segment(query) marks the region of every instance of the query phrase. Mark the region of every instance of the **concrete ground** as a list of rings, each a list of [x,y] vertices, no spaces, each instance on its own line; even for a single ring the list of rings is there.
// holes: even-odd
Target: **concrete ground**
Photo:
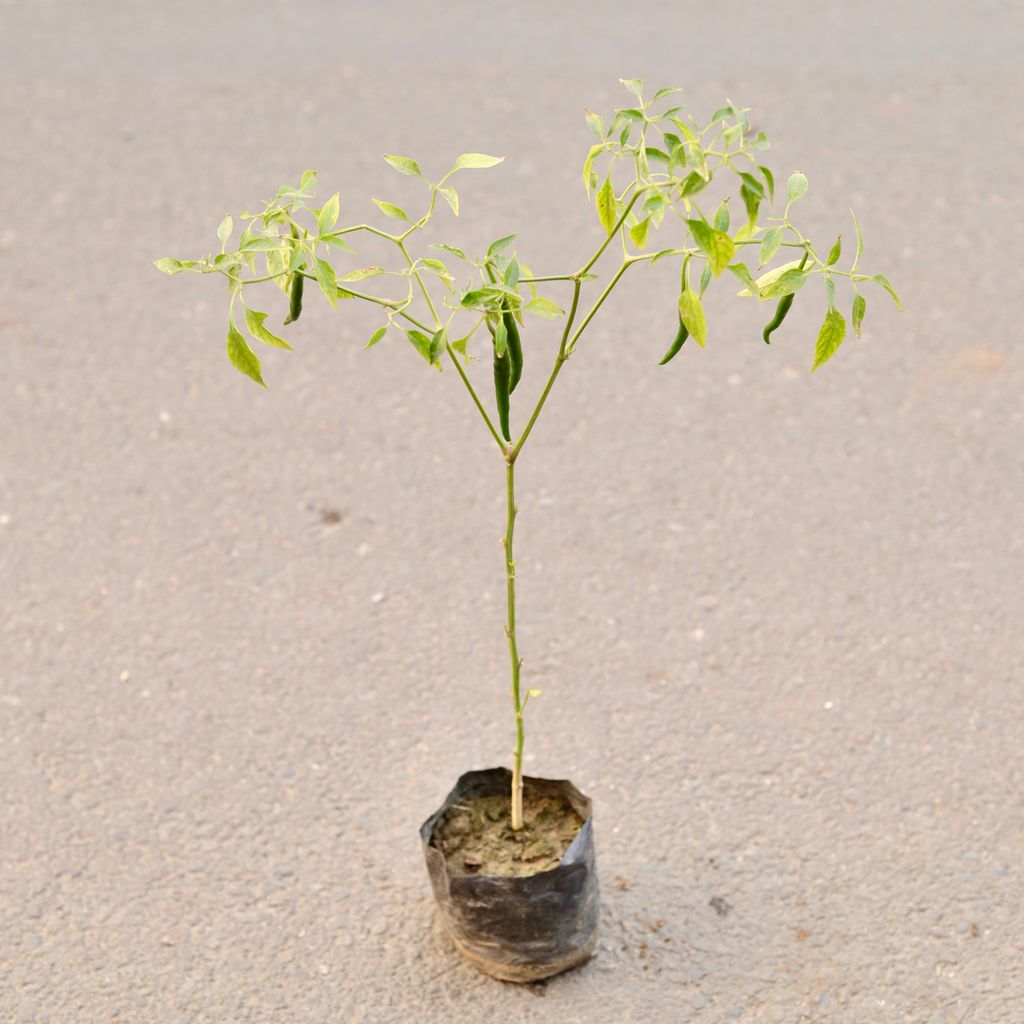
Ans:
[[[0,333],[0,1020],[33,1024],[292,1022],[823,1022],[1017,1024],[1024,1020],[1024,762],[1020,686],[1024,573],[1021,297],[1022,7],[1012,3],[702,4],[370,4],[5,2],[0,7]],[[415,830],[465,768],[507,762],[511,741],[502,632],[502,464],[450,371],[438,376],[397,340],[362,351],[373,322],[364,311],[310,304],[295,354],[266,352],[267,394],[246,383],[224,360],[225,293],[212,279],[160,276],[149,261],[208,250],[216,223],[314,166],[350,220],[370,214],[369,195],[400,200],[414,194],[378,154],[407,153],[434,171],[464,149],[509,154],[502,168],[463,180],[463,217],[436,237],[473,244],[518,229],[520,254],[541,274],[573,269],[597,237],[577,173],[589,139],[580,110],[620,104],[619,75],[682,86],[691,109],[709,113],[726,95],[751,107],[775,144],[771,166],[809,174],[802,221],[825,246],[856,207],[866,235],[865,261],[900,288],[906,313],[872,292],[864,332],[813,378],[807,375],[820,310],[802,302],[770,350],[759,342],[761,319],[724,281],[709,296],[710,343],[655,366],[674,329],[672,268],[628,276],[569,365],[520,465],[519,613],[528,684],[545,690],[529,714],[528,769],[574,780],[594,797],[605,908],[599,955],[583,969],[534,988],[496,984],[462,965],[437,930]],[[531,325],[524,390],[539,387],[557,327]]]

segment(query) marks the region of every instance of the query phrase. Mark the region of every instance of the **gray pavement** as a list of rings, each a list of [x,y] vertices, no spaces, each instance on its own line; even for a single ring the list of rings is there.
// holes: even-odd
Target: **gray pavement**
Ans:
[[[401,5],[55,2],[0,3],[0,335],[0,1020],[30,1024],[293,1022],[707,1022],[991,1024],[1024,1022],[1024,764],[1020,685],[1024,572],[1020,221],[1022,7],[1013,3],[692,5],[637,4]],[[270,392],[260,393],[225,364],[223,291],[210,279],[161,277],[148,261],[208,248],[216,222],[312,166],[349,211],[408,194],[378,154],[404,152],[435,169],[464,149],[510,154],[504,167],[464,182],[464,223],[445,232],[470,244],[519,229],[521,254],[540,273],[575,265],[595,234],[577,173],[588,139],[580,108],[609,109],[625,75],[684,87],[691,108],[710,112],[725,95],[752,107],[775,144],[771,165],[810,176],[803,221],[823,240],[847,228],[846,205],[860,213],[868,264],[890,274],[907,312],[872,294],[862,342],[849,339],[828,369],[807,376],[817,315],[797,304],[784,337],[766,350],[753,311],[717,287],[709,346],[655,366],[674,329],[669,269],[627,279],[568,368],[519,468],[521,640],[529,683],[545,693],[529,714],[529,771],[573,779],[594,797],[605,907],[601,949],[588,967],[538,987],[491,982],[459,963],[436,927],[415,829],[463,769],[506,761],[511,742],[501,621],[502,466],[449,371],[438,377],[396,342],[361,351],[372,324],[363,311],[309,308],[297,353],[265,356]],[[532,328],[524,388],[538,388],[555,329]]]

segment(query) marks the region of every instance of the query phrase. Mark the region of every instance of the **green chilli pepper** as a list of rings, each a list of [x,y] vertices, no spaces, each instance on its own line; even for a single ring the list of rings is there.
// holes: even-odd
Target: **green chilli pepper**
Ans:
[[[658,365],[665,365],[680,351],[689,334],[680,314],[678,332],[670,347],[660,361]]]
[[[678,353],[689,336],[689,332],[680,313],[678,331],[671,345],[659,363],[659,365],[665,365]],[[681,292],[685,292],[688,288],[688,267],[690,258],[688,255],[683,262],[681,270]]]
[[[763,339],[766,344],[770,344],[770,335],[782,324],[792,305],[794,300],[794,294],[791,293],[783,297],[779,302],[772,320],[765,327],[762,333]]]
[[[762,334],[763,339],[766,344],[770,344],[770,336],[783,322],[793,304],[795,293],[791,293],[781,298],[777,306],[776,311],[772,319],[764,328]],[[798,268],[803,269],[807,259],[806,250]]]
[[[520,336],[517,323],[513,314],[507,308],[503,315],[503,320],[506,328],[507,338],[507,350],[510,360],[510,373],[508,390],[510,394],[514,391],[522,375],[523,361],[523,355]]]
[[[285,326],[297,320],[301,314],[304,285],[304,278],[300,272],[296,272],[293,276],[289,294],[289,312],[284,322]]]
[[[283,324],[287,325],[297,320],[301,314],[304,285],[304,280],[300,268],[292,276],[289,294],[289,312]],[[299,238],[298,228],[292,223],[291,232],[293,238]]]
[[[509,419],[510,405],[509,397],[511,370],[512,366],[508,344],[501,358],[497,354],[496,342],[494,347],[493,370],[497,408],[502,435],[506,441],[511,442]],[[489,320],[488,325],[494,341],[494,329]]]

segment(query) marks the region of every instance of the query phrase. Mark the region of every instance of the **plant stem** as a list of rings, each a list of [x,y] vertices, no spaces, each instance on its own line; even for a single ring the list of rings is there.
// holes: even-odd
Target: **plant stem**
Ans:
[[[423,279],[419,272],[415,269],[415,265],[403,241],[398,241],[398,245],[426,301],[426,303],[435,321],[435,330],[440,330],[442,324],[429,292]]]
[[[521,662],[517,650],[515,608],[515,564],[513,552],[514,527],[517,510],[515,503],[514,480],[515,457],[511,452],[506,458],[507,504],[507,522],[504,543],[507,589],[507,623],[506,628],[512,672],[512,698],[516,721],[516,744],[514,752],[511,798],[511,826],[513,830],[523,829],[523,790],[522,767],[524,741],[523,706],[520,689],[520,674]]]
[[[642,194],[647,190],[649,186],[643,186],[635,191],[611,231],[590,259],[578,272],[578,276],[584,276],[599,259],[613,239],[617,236],[618,230],[624,223],[629,213]]]
[[[539,399],[521,435],[513,447],[510,454],[513,460],[517,457],[538,418],[562,366],[568,357],[566,350],[567,341],[577,311],[580,293],[581,283],[578,275],[574,279],[574,287],[572,300],[555,363]]]
[[[572,353],[579,338],[624,273],[633,263],[637,262],[637,258],[626,258],[584,319],[580,326],[574,334],[568,346],[567,355]]]

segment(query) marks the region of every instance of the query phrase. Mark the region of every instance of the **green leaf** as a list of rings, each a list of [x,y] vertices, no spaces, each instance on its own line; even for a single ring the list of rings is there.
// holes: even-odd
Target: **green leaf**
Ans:
[[[629,233],[634,246],[639,250],[643,250],[647,244],[647,240],[651,219],[649,215],[631,227]]]
[[[691,219],[686,222],[697,244],[707,256],[709,265],[713,274],[717,277],[731,261],[735,252],[735,246],[731,238],[722,232],[711,227],[701,220]]]
[[[195,265],[195,261],[182,261],[174,258],[164,257],[153,262],[153,264],[156,268],[169,275],[175,275]]]
[[[559,307],[553,301],[538,295],[523,306],[523,311],[535,314],[547,319],[553,319],[563,314],[564,310]]]
[[[663,220],[669,204],[663,195],[659,192],[651,192],[645,200],[643,207],[643,212],[650,217],[651,225],[652,228],[657,228]]]
[[[699,282],[699,292],[700,296],[704,295],[712,279],[712,273],[710,265],[705,265],[702,270]]]
[[[222,252],[233,231],[233,217],[228,213],[220,223],[217,230],[217,236],[222,246]]]
[[[317,216],[318,235],[323,235],[330,232],[337,222],[339,214],[340,204],[339,194],[335,193],[324,205]]]
[[[773,174],[769,168],[763,165],[759,165],[758,168],[765,180],[768,187],[769,197],[770,201],[774,202],[774,191],[775,187]]]
[[[410,341],[423,358],[430,364],[435,366],[439,364],[438,356],[444,348],[445,331],[441,329],[431,337],[418,330],[412,329],[405,332]]]
[[[797,292],[804,284],[808,278],[808,271],[793,268],[783,272],[780,276],[767,286],[762,286],[761,295],[763,299],[779,298]]]
[[[603,140],[605,136],[605,128],[603,119],[600,115],[585,108],[585,113],[586,121],[591,130],[598,138]]]
[[[835,283],[830,274],[826,273],[824,275],[824,281],[827,298],[827,303],[829,307],[833,307],[835,303],[836,288]]]
[[[748,218],[747,222],[748,226],[752,226],[756,224],[757,218],[762,197],[758,195],[755,191],[745,184],[741,186],[740,192]]]
[[[240,252],[251,252],[260,251],[267,252],[282,249],[283,239],[279,236],[273,235],[271,236],[263,236],[249,237],[240,247]]]
[[[430,360],[431,338],[427,335],[420,331],[415,329],[405,330],[405,332],[408,338],[413,345],[423,358],[429,362]]]
[[[765,193],[764,188],[758,180],[752,175],[746,172],[737,172],[744,184],[761,199],[765,199]]]
[[[657,252],[649,261],[650,265],[653,265],[662,259],[669,256],[680,255],[682,250],[675,249],[664,249]]]
[[[896,303],[898,308],[902,311],[902,304],[898,296],[893,287],[884,275],[880,274],[876,274],[871,279],[880,285],[886,290]]]
[[[732,143],[742,136],[744,129],[742,124],[736,123],[725,128],[722,132],[722,139],[728,144]]]
[[[501,237],[490,244],[487,250],[487,256],[490,257],[497,255],[505,249],[514,241],[517,236],[516,233]]]
[[[422,258],[418,261],[422,267],[430,273],[450,284],[454,282],[454,278],[442,261],[431,258]]]
[[[456,217],[459,215],[459,199],[457,191],[451,186],[445,185],[440,185],[437,190],[446,201]]]
[[[300,180],[299,191],[305,193],[310,193],[316,188],[317,180],[317,172],[314,170],[305,170]]]
[[[746,265],[741,262],[733,264],[731,264],[726,268],[735,275],[746,287],[752,294],[758,294],[758,289]]]
[[[660,88],[654,95],[652,99],[652,103],[668,95],[680,92],[680,88]]]
[[[643,80],[639,79],[619,79],[621,84],[642,103],[643,101],[642,95],[643,85]]]
[[[706,322],[699,294],[691,289],[686,289],[680,296],[678,304],[680,315],[689,333],[701,348],[705,347],[706,341]]]
[[[321,290],[332,306],[336,309],[338,297],[337,281],[334,269],[324,260],[316,257],[315,264],[315,276]]]
[[[289,285],[286,272],[287,268],[284,251],[277,249],[266,253],[267,273],[275,276],[274,284],[281,290],[287,294],[289,289]]]
[[[841,344],[845,336],[846,324],[842,315],[836,308],[830,308],[827,312],[819,333],[816,344],[812,372],[829,360]]]
[[[463,260],[469,261],[469,257],[459,248],[443,243],[432,243],[429,247],[443,251]]]
[[[422,176],[418,164],[412,159],[400,156],[389,154],[384,154],[385,161],[395,169],[401,173],[408,176]]]
[[[692,171],[683,182],[680,196],[684,198],[697,193],[704,189],[709,181],[696,171]]]
[[[714,229],[720,232],[728,232],[730,223],[730,215],[728,207],[728,200],[726,199],[719,205],[714,216],[713,223]]]
[[[766,232],[762,240],[759,255],[760,263],[764,265],[771,261],[780,247],[783,237],[783,231],[782,227],[773,227]]]
[[[339,249],[347,253],[355,252],[341,234],[327,234],[321,236],[320,240],[328,245]]]
[[[506,158],[477,153],[467,153],[459,156],[455,162],[454,170],[465,169],[480,169],[493,167],[502,162]]]
[[[382,340],[387,333],[389,327],[385,326],[376,330],[364,347],[364,349],[368,349],[372,347]]]
[[[267,314],[245,308],[245,322],[250,334],[259,341],[271,346],[288,350],[292,350],[292,346],[283,339],[275,335],[263,325]]]
[[[607,144],[598,143],[591,146],[583,165],[583,180],[589,197],[591,185],[591,176],[593,163],[597,155],[603,152],[608,148]]]
[[[229,329],[227,337],[227,352],[230,362],[243,374],[265,388],[267,388],[261,374],[261,368],[259,360],[233,322],[229,320]]]
[[[509,288],[514,290],[518,290],[520,275],[520,264],[514,255],[508,262],[502,274],[502,278],[505,285]]]
[[[776,267],[757,278],[755,283],[762,294],[760,297],[764,297],[764,293],[767,288],[775,282],[785,273],[792,269],[799,267],[800,260],[794,260]],[[747,296],[751,294],[748,290],[743,290],[737,294],[741,296]]]
[[[830,250],[826,262],[826,266],[832,266],[839,260],[841,253],[841,236],[840,234]]]
[[[376,199],[371,200],[384,214],[390,218],[403,221],[410,220],[404,210],[394,204]]]
[[[670,111],[666,111],[664,116],[670,119],[675,126],[680,130],[688,142],[694,143],[698,141],[698,136],[695,131],[696,125],[691,116],[689,119],[692,124],[688,124],[675,115],[682,108],[674,108]]]
[[[852,312],[852,323],[855,334],[859,338],[861,335],[861,326],[866,310],[866,299],[859,293],[854,297]]]
[[[805,175],[801,172],[795,172],[789,178],[787,182],[787,194],[790,204],[802,197],[808,191],[808,181]]]
[[[647,146],[644,150],[645,155],[649,161],[653,161],[659,163],[668,164],[669,160],[669,155],[663,151],[655,147]]]
[[[337,281],[353,283],[362,280],[373,277],[378,276],[384,272],[381,267],[373,265],[353,270],[337,278]]]
[[[596,204],[599,219],[607,234],[610,235],[616,224],[616,206],[613,186],[609,174],[597,195]]]
[[[461,306],[465,308],[479,308],[486,305],[494,306],[496,303],[497,292],[494,288],[484,287],[483,288],[471,289],[464,292],[460,299]]]
[[[440,356],[445,351],[447,340],[446,329],[442,327],[431,337],[430,360],[430,364],[440,369]]]

